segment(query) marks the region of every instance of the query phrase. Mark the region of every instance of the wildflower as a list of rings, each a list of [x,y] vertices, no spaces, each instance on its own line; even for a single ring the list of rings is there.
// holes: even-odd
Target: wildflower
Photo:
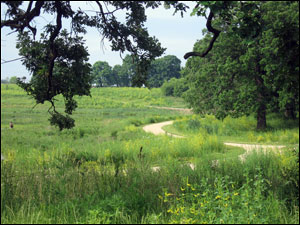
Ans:
[[[165,195],[166,197],[171,196],[174,194],[165,192]]]
[[[191,186],[192,191],[195,191],[196,189],[192,187]]]
[[[160,195],[158,195],[159,200],[160,199],[162,199],[164,198]]]
[[[166,212],[170,213],[173,213],[172,209],[170,209]]]
[[[187,186],[190,187],[192,185],[188,183],[188,177],[187,180]]]
[[[239,193],[235,192],[234,195],[235,196],[239,195]]]
[[[180,207],[180,210],[182,214],[184,211],[184,207]]]
[[[181,187],[181,191],[185,191],[185,189]]]
[[[190,212],[193,214],[195,214],[195,209],[191,208],[190,208]]]
[[[221,199],[221,196],[219,195],[217,195],[215,199],[218,200],[216,199]]]

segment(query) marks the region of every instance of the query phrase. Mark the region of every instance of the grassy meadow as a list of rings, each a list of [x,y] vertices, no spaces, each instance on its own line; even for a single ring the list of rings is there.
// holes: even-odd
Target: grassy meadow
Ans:
[[[287,121],[275,114],[269,115],[267,120],[269,127],[268,131],[260,132],[255,131],[256,122],[253,116],[218,121],[212,116],[187,115],[183,112],[156,108],[150,106],[186,108],[183,99],[163,96],[160,89],[130,88],[92,88],[91,93],[92,97],[77,97],[78,107],[72,116],[75,120],[75,128],[61,131],[57,128],[50,126],[48,111],[50,104],[38,105],[20,88],[11,84],[1,84],[1,152],[5,159],[1,163],[1,223],[38,223],[42,224],[65,223],[89,224],[102,223],[109,224],[134,223],[284,223],[299,224],[299,121]],[[238,155],[245,153],[245,149],[223,145],[224,141],[242,143],[277,144],[286,145],[281,154],[271,151],[266,154],[255,152],[247,157],[245,163],[239,160]],[[183,135],[188,138],[174,138],[162,135],[158,136],[142,131],[143,125],[175,119],[174,124],[165,128],[169,132]],[[63,111],[63,99],[57,97],[57,111]],[[14,129],[8,128],[11,120],[14,124]],[[195,165],[194,169],[190,168],[190,163]],[[214,160],[219,160],[217,166]]]

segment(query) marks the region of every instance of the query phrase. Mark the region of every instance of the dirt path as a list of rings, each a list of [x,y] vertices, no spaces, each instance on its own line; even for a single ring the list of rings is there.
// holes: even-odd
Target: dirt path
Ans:
[[[143,130],[147,132],[153,133],[155,135],[165,134],[170,136],[179,138],[183,138],[185,137],[169,133],[163,130],[162,127],[164,126],[173,124],[173,121],[166,121],[164,122],[163,122],[152,124],[147,125],[143,127]]]
[[[281,153],[280,149],[286,146],[280,145],[266,145],[248,144],[230,143],[225,142],[224,144],[229,146],[233,146],[245,148],[244,149],[247,151],[243,154],[238,156],[243,162],[246,158],[248,154],[249,155],[253,150],[262,150],[265,154],[268,151],[278,151]]]
[[[281,145],[262,145],[252,144],[248,144],[232,143],[226,142],[223,144],[230,146],[241,147],[245,149],[247,151],[243,154],[238,156],[243,162],[246,158],[248,154],[249,155],[253,150],[263,150],[264,154],[265,153],[270,150],[275,151],[279,150],[279,152],[281,152],[280,149],[286,146]],[[183,136],[181,136],[169,133],[163,130],[162,127],[164,126],[173,124],[173,121],[165,121],[167,122],[162,122],[148,125],[144,126],[143,129],[144,131],[152,133],[156,135],[166,134],[166,135],[179,138],[186,138]],[[194,165],[190,165],[190,166],[194,168]]]
[[[185,108],[181,108],[167,107],[151,106],[149,106],[147,107],[160,109],[173,110],[183,112],[186,114],[193,114],[192,109]]]

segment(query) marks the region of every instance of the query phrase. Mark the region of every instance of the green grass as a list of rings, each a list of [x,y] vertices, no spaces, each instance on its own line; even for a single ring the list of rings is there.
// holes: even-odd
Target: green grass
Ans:
[[[218,120],[213,116],[208,115],[203,118],[195,115],[184,117],[175,121],[173,125],[163,127],[168,132],[184,136],[194,135],[200,133],[206,133],[212,135],[217,135],[220,140],[224,142],[232,142],[245,143],[262,144],[289,145],[293,146],[299,143],[299,119],[295,120],[287,120],[275,114],[271,114],[267,115],[268,127],[267,131],[256,131],[256,121],[254,116],[235,118],[226,117],[223,121]]]
[[[189,122],[190,119],[199,120],[194,116],[188,116],[179,111],[171,111],[147,107],[153,105],[185,108],[184,102],[178,98],[165,98],[158,89],[118,88],[104,88],[92,89],[92,97],[78,97],[78,108],[72,116],[75,120],[75,129],[61,131],[49,125],[47,110],[51,106],[46,104],[36,106],[33,110],[34,101],[15,85],[1,85],[1,152],[5,158],[1,163],[1,223],[92,223],[109,223],[113,224],[126,223],[249,223],[299,223],[299,147],[293,148],[298,139],[289,140],[300,129],[286,123],[284,128],[257,134],[251,127],[254,118],[229,119],[221,122],[207,116],[206,126],[196,130],[198,122]],[[244,153],[243,149],[223,145],[226,135],[234,140],[239,138],[247,142],[248,127],[257,139],[259,134],[264,137],[275,138],[275,143],[292,144],[282,155],[271,153],[265,155],[257,153],[248,156],[246,162],[242,163],[237,156]],[[173,128],[191,137],[183,139],[178,139],[165,136],[155,136],[142,130],[142,125],[167,120],[177,120]],[[273,127],[282,127],[281,120],[273,116]],[[228,133],[224,136],[213,131],[221,128]],[[58,102],[58,110],[63,111],[62,102]],[[9,121],[14,122],[14,129],[9,129]],[[153,172],[152,166],[161,167],[157,172]],[[219,160],[219,165],[215,167],[212,160]],[[190,168],[189,163],[196,165],[194,171]],[[193,132],[185,127],[196,128]]]

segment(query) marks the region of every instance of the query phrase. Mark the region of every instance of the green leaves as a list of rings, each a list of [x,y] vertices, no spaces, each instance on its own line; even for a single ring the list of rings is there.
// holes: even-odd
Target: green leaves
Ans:
[[[45,34],[41,35],[42,39],[39,41],[31,41],[27,33],[19,34],[19,40],[17,46],[20,50],[20,55],[24,56],[23,63],[32,73],[32,79],[28,84],[20,80],[16,83],[21,87],[39,103],[43,104],[46,101],[50,102],[52,111],[48,111],[52,114],[50,120],[51,125],[57,125],[60,130],[65,129],[71,129],[74,125],[74,120],[68,116],[63,116],[55,110],[54,97],[60,94],[62,94],[65,100],[65,113],[71,115],[73,111],[77,108],[77,103],[72,97],[76,95],[90,95],[91,80],[90,71],[90,64],[87,63],[88,59],[88,54],[83,44],[82,38],[78,37],[71,37],[66,31],[62,31],[59,37],[55,40],[54,44],[56,46],[57,59],[55,59],[52,77],[48,75],[50,53],[47,39]]]
[[[199,13],[201,9],[208,8],[218,14],[215,21],[225,32],[221,34],[211,52],[203,59],[189,59],[186,64],[187,77],[190,87],[186,94],[186,99],[197,113],[211,113],[220,118],[230,115],[235,117],[255,112],[258,116],[258,121],[264,121],[266,110],[272,111],[280,109],[295,118],[295,112],[299,111],[299,18],[289,15],[299,15],[298,3],[276,2],[230,2],[222,7],[219,3],[207,2],[200,2],[194,10],[193,14]],[[210,36],[206,35],[203,39],[195,43],[194,51],[202,52],[208,44]]]
[[[65,116],[59,113],[56,112],[51,114],[51,118],[49,120],[51,125],[56,126],[58,127],[60,131],[64,129],[70,129],[74,127],[75,125],[75,120],[70,117],[67,115]]]
[[[180,76],[180,65],[181,61],[175,56],[171,55],[167,55],[152,62],[151,67],[150,65],[149,73],[147,79],[147,83],[148,87],[160,87],[164,82],[169,80],[172,78],[179,78]]]

